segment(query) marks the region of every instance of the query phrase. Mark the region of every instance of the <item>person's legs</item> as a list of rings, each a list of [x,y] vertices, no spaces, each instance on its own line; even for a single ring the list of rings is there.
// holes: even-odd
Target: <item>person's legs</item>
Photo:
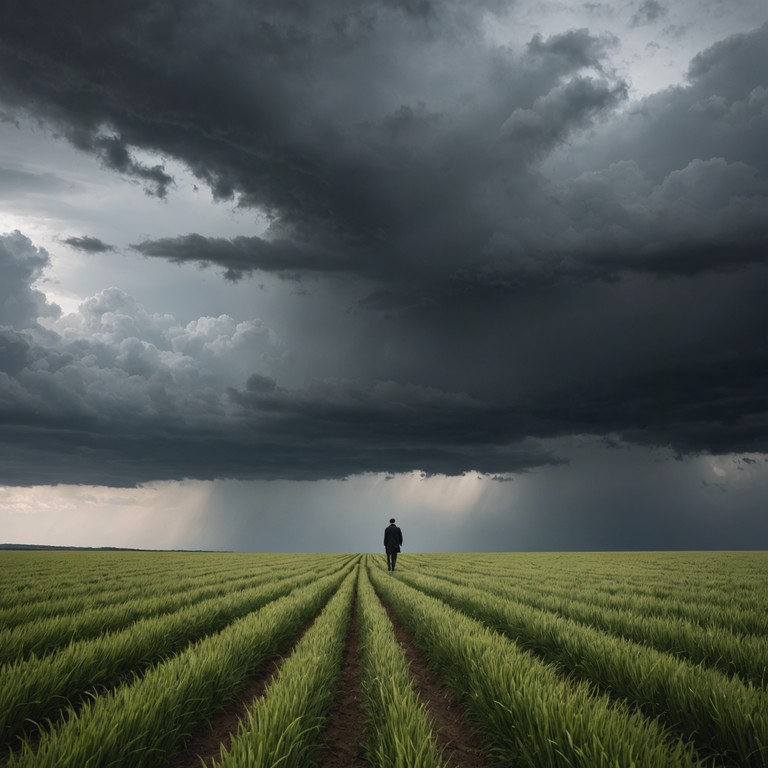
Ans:
[[[391,558],[391,570],[394,571],[397,558],[397,553],[392,553]]]
[[[392,553],[387,552],[386,554],[387,560],[387,567],[388,571],[391,571],[393,566],[393,561],[394,555],[390,554]]]

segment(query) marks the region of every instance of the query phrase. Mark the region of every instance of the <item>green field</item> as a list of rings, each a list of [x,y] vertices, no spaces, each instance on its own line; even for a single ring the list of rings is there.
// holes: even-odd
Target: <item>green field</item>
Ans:
[[[0,553],[0,764],[8,768],[97,768],[133,766],[386,766],[412,768],[443,765],[556,766],[756,766],[768,766],[768,553],[534,553],[402,555],[396,573],[388,573],[383,555],[4,551]]]

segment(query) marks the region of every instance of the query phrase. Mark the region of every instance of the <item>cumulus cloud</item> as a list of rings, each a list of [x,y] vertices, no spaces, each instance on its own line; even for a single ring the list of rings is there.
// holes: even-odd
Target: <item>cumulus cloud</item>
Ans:
[[[648,368],[639,346],[635,351],[639,364],[627,369],[581,354],[580,366],[589,365],[590,378],[578,382],[561,352],[553,361],[555,377],[548,385],[508,392],[471,384],[465,388],[370,376],[366,381],[332,376],[288,388],[281,383],[281,370],[289,351],[273,331],[259,320],[237,321],[226,314],[180,323],[171,315],[150,312],[120,288],[105,289],[83,301],[76,312],[58,316],[28,286],[46,266],[47,256],[18,234],[3,239],[5,249],[14,248],[15,290],[33,302],[0,332],[0,481],[9,485],[66,482],[128,485],[155,480],[216,477],[306,479],[341,478],[360,473],[399,473],[417,469],[430,474],[459,475],[472,470],[496,476],[559,463],[557,441],[576,434],[618,436],[635,443],[666,446],[682,453],[766,450],[768,356],[747,337],[714,354],[700,341],[675,362],[663,356]],[[614,356],[626,339],[607,328],[588,337],[601,356]],[[493,370],[497,382],[509,381],[521,358],[496,355]],[[746,315],[763,300],[757,291],[754,302],[742,296],[740,308]],[[456,337],[451,351],[462,367],[469,361]],[[576,331],[575,344],[582,344],[584,331]],[[437,381],[456,379],[442,372]]]
[[[632,159],[651,179],[657,183],[674,171],[681,170],[695,160],[707,161],[713,158],[722,158],[730,163],[741,162],[764,172],[768,164],[763,136],[768,128],[768,85],[764,73],[768,65],[768,23],[752,32],[734,35],[699,53],[690,63],[687,82],[644,98],[613,124],[580,156],[593,170],[617,161]]]
[[[0,237],[0,326],[8,326],[12,328],[25,328],[35,323],[38,318],[56,316],[60,311],[58,306],[48,302],[43,292],[32,286],[42,277],[44,269],[50,264],[49,254],[44,249],[35,247],[27,237],[17,231]]]
[[[626,84],[622,82],[615,84],[605,81],[597,81],[588,77],[575,77],[566,83],[553,89],[535,101],[531,108],[516,109],[502,125],[502,134],[506,140],[522,142],[533,141],[538,151],[545,152],[569,135],[577,128],[583,127],[602,111],[616,106],[627,94]]]
[[[88,5],[73,19],[52,3],[34,25],[24,25],[22,13],[4,25],[0,66],[3,101],[52,124],[72,143],[166,195],[174,182],[161,166],[135,159],[144,151],[181,161],[218,196],[268,212],[273,222],[265,236],[217,238],[200,231],[139,241],[132,247],[148,257],[218,266],[229,281],[260,270],[286,277],[346,275],[372,282],[370,298],[361,307],[410,307],[427,297],[490,283],[497,289],[585,280],[614,280],[633,271],[662,276],[740,267],[762,260],[763,228],[766,118],[768,26],[721,41],[692,59],[686,84],[650,96],[616,114],[628,97],[628,85],[606,62],[617,39],[581,28],[532,37],[520,51],[492,44],[482,27],[499,8],[493,3],[428,5],[418,12],[408,4],[348,3],[249,6],[235,2],[203,27],[194,21],[209,10],[205,0],[169,6],[167,19],[141,11],[142,3],[121,11],[106,29],[97,7]],[[588,166],[551,178],[539,167],[554,151],[597,129],[600,140],[580,155]],[[595,191],[632,167],[621,183],[624,203],[606,199]],[[650,23],[666,12],[658,2],[638,4],[634,23]],[[700,190],[706,183],[723,191],[717,201],[703,202]],[[69,53],[64,67],[51,40],[65,42]],[[579,193],[589,186],[595,194],[590,211]],[[76,237],[73,247],[97,249],[98,243]],[[201,55],[221,50],[225,39],[227,56]],[[634,202],[628,202],[630,180],[635,181]],[[708,178],[688,184],[695,172]]]
[[[14,314],[15,327],[0,329],[0,483],[13,484],[70,482],[127,485],[161,479],[233,477],[315,479],[363,472],[406,471],[415,466],[431,473],[461,474],[468,464],[487,472],[513,471],[556,460],[520,435],[491,429],[488,406],[464,395],[384,381],[368,385],[347,381],[327,381],[288,391],[275,381],[286,353],[281,340],[260,320],[235,321],[231,316],[202,317],[182,325],[170,314],[151,313],[118,287],[106,289],[83,301],[76,312],[37,323],[36,311],[50,315],[50,305],[27,285],[47,266],[48,256],[18,233],[3,238],[4,253],[12,254],[14,288],[23,296],[26,287],[30,305]]]
[[[339,370],[314,378],[309,363],[293,389],[283,385],[279,369],[286,351],[269,327],[225,315],[186,323],[146,311],[124,293],[112,288],[87,299],[76,314],[60,318],[35,285],[48,259],[21,236],[4,242],[2,300],[5,437],[8,477],[54,471],[50,455],[71,456],[58,471],[120,483],[162,477],[339,477],[362,471],[509,472],[557,459],[535,442],[581,433],[615,435],[684,452],[767,449],[764,349],[767,216],[768,25],[723,41],[694,57],[685,83],[630,104],[626,83],[607,63],[613,40],[582,29],[532,37],[520,50],[496,45],[484,31],[496,3],[229,3],[225,11],[204,0],[170,3],[157,13],[141,0],[104,14],[102,4],[85,2],[76,15],[50,1],[11,15],[0,30],[0,97],[8,109],[45,121],[67,140],[162,195],[173,194],[173,181],[156,158],[178,159],[219,198],[267,213],[272,225],[260,237],[212,237],[200,230],[134,238],[134,250],[150,258],[215,266],[231,281],[260,270],[283,277],[338,276],[324,310],[354,308],[331,332],[313,317],[302,329],[307,345],[338,349]],[[647,2],[632,8],[644,24],[660,17],[661,5]]]
[[[173,182],[161,166],[141,165],[138,152],[179,159],[218,197],[266,210],[275,222],[268,236],[226,240],[194,232],[136,243],[137,250],[153,257],[220,265],[229,280],[258,269],[287,275],[358,272],[391,292],[399,280],[428,284],[476,261],[496,220],[508,220],[520,200],[507,196],[511,185],[519,196],[536,183],[524,165],[588,126],[622,100],[626,86],[603,66],[612,39],[579,29],[548,37],[536,36],[520,53],[491,44],[482,28],[504,3],[418,5],[376,2],[284,5],[232,3],[223,11],[199,0],[167,7],[167,16],[144,12],[142,2],[115,14],[107,27],[97,5],[85,4],[75,18],[52,3],[28,25],[20,14],[4,25],[0,50],[1,98],[10,106],[48,122],[76,146],[101,158],[108,166],[152,184],[159,195],[167,194]],[[66,62],[59,61],[59,44],[68,51]],[[196,22],[200,17],[216,19],[205,26]]]

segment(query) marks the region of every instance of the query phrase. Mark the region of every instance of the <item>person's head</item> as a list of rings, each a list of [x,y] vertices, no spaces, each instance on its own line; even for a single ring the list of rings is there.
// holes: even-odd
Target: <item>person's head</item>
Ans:
[[[394,524],[395,522],[395,518],[390,518],[390,521],[389,519],[390,524]]]

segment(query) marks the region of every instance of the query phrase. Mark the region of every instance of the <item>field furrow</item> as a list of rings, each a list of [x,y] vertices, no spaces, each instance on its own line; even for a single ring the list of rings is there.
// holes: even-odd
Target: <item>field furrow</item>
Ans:
[[[247,766],[342,768],[481,768],[496,766],[525,768],[766,768],[768,753],[768,552],[486,553],[402,554],[396,573],[386,572],[384,555],[96,551],[0,551],[0,768],[239,768]]]
[[[639,615],[630,611],[606,608],[598,604],[569,599],[565,597],[554,598],[541,594],[534,588],[524,590],[510,586],[498,579],[455,575],[438,569],[430,569],[430,574],[459,586],[485,590],[507,601],[527,605],[625,638],[706,666],[710,666],[729,675],[737,675],[744,680],[764,686],[768,680],[768,637],[738,634],[722,628],[706,627],[687,621]]]
[[[363,689],[367,722],[365,750],[370,763],[378,768],[398,768],[405,765],[414,768],[437,768],[444,765],[433,731],[433,724],[426,708],[416,692],[404,652],[396,641],[392,625],[372,587],[366,569],[361,572],[359,585],[360,595],[361,659],[363,669]]]
[[[350,617],[357,579],[354,571],[347,576],[343,584],[279,670],[277,677],[262,697],[256,700],[227,749],[223,748],[220,757],[214,764],[219,768],[301,768],[311,764],[313,756],[320,750],[322,730],[328,719],[340,670],[347,627]]]
[[[128,603],[135,600],[172,599],[176,596],[197,588],[221,586],[225,589],[234,588],[236,583],[252,577],[254,581],[264,574],[277,569],[266,565],[248,568],[242,566],[212,573],[175,576],[171,578],[159,578],[159,573],[135,579],[128,582],[118,580],[111,588],[103,590],[86,590],[82,594],[54,600],[30,601],[10,607],[0,609],[0,626],[7,630],[27,623],[44,621],[57,616],[64,616],[111,606],[117,603]],[[287,570],[289,566],[281,566],[278,570]]]
[[[375,567],[370,569],[371,580],[390,608],[395,613],[450,688],[465,701],[469,712],[491,746],[492,757],[502,764],[548,768],[564,765],[659,767],[694,766],[698,763],[690,747],[673,739],[659,723],[621,706],[585,683],[578,684],[561,679],[554,668],[547,666],[509,640],[454,609]]]
[[[512,603],[482,590],[453,585],[444,580],[409,573],[400,574],[405,582],[486,623],[570,674],[589,680],[634,704],[650,715],[663,717],[706,752],[712,752],[732,766],[763,768],[768,762],[768,708],[764,690],[638,644],[524,605]]]
[[[298,632],[337,590],[342,580],[350,575],[348,566],[344,571],[320,578],[297,590],[232,623],[220,632],[193,645],[177,656],[158,665],[132,684],[122,685],[112,692],[87,702],[64,722],[42,735],[35,750],[28,744],[9,757],[8,768],[95,768],[99,766],[118,765],[124,768],[147,768],[165,763],[182,745],[186,735],[232,696],[253,671],[266,662],[280,645]]]
[[[41,658],[32,658],[0,666],[0,742],[7,743],[34,723],[53,716],[73,699],[91,689],[116,684],[127,674],[138,671],[177,652],[191,642],[222,629],[232,621],[261,607],[322,576],[323,572],[305,571],[303,575],[292,577],[185,608],[173,614],[138,621],[128,629],[89,640],[74,642],[57,653]]]
[[[140,620],[177,612],[189,606],[205,607],[207,602],[215,603],[223,597],[256,588],[279,579],[289,578],[305,569],[292,569],[271,572],[186,590],[166,597],[144,599],[140,598],[124,601],[116,599],[115,604],[54,617],[20,625],[10,630],[0,631],[0,665],[34,655],[40,657],[53,652],[74,640],[79,641],[121,630]]]

